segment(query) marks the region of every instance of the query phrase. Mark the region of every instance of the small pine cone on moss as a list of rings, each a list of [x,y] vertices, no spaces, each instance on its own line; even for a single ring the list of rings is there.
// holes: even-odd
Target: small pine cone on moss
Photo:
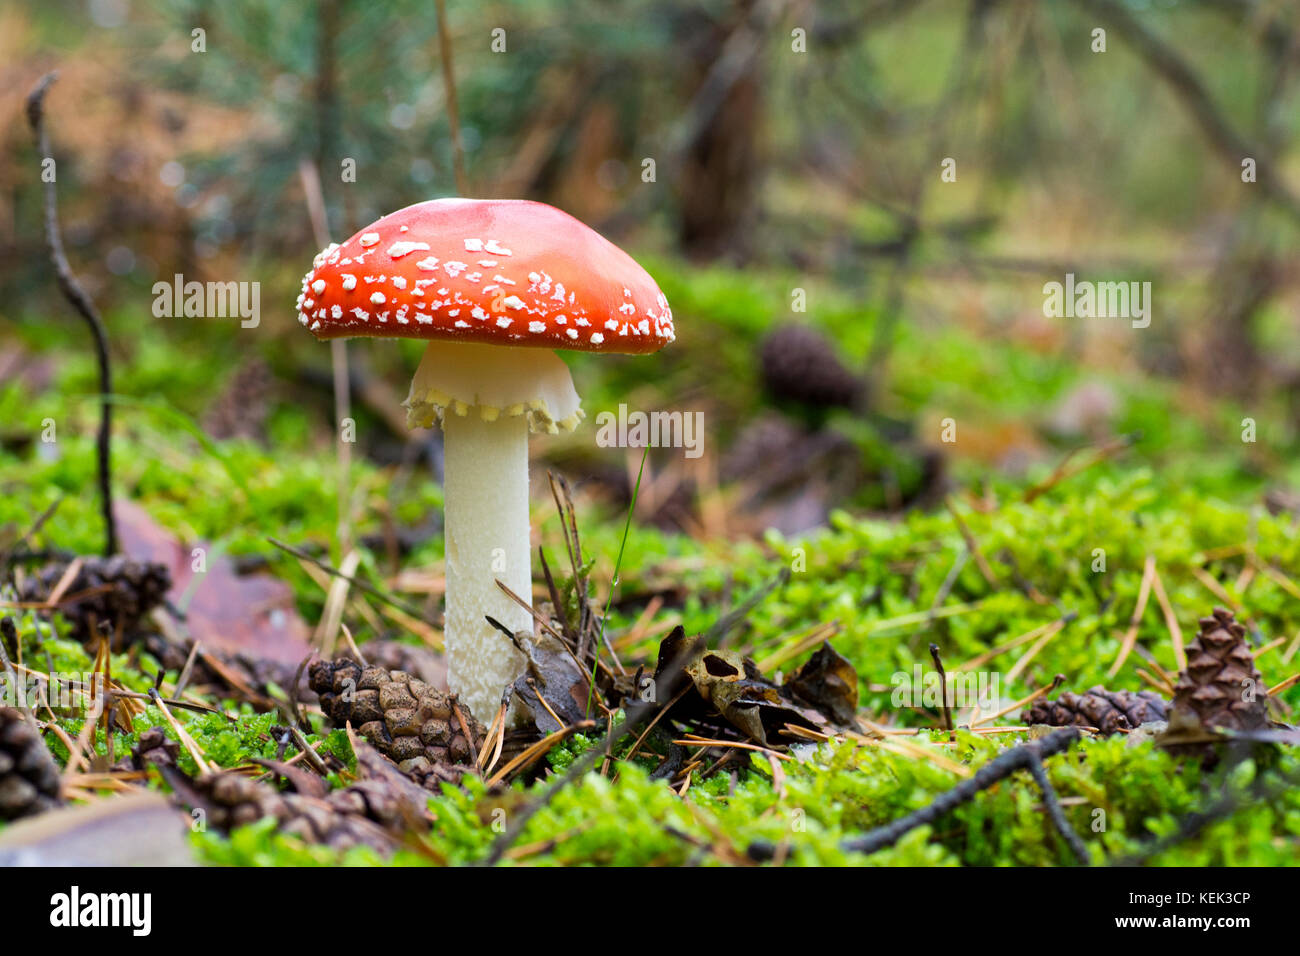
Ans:
[[[279,831],[310,843],[327,845],[340,851],[364,844],[384,853],[392,849],[393,839],[388,827],[401,819],[395,809],[382,820],[372,818],[370,803],[364,794],[358,795],[351,787],[320,797],[280,792],[270,785],[240,774],[227,771],[205,774],[188,781],[174,769],[168,768],[173,784],[184,779],[186,783],[176,789],[183,802],[207,810],[209,825],[225,831],[270,817],[276,820]]]
[[[1167,719],[1167,701],[1152,691],[1131,692],[1127,691],[1111,692],[1100,686],[1095,686],[1083,694],[1062,693],[1056,701],[1041,699],[1033,703],[1026,715],[1026,723],[1058,727],[1067,726],[1079,726],[1095,728],[1107,735],[1137,728],[1143,724]]]
[[[61,804],[59,770],[39,733],[28,723],[16,708],[0,708],[0,820],[11,820],[53,809]]]
[[[442,781],[458,783],[487,733],[465,704],[457,705],[471,736],[467,738],[454,711],[455,698],[403,672],[372,666],[364,667],[349,659],[343,658],[333,661],[315,661],[309,669],[310,686],[319,696],[322,709],[337,726],[349,721],[367,741],[414,778],[427,786]]]
[[[1175,688],[1173,710],[1181,718],[1194,717],[1202,727],[1241,730],[1262,729],[1269,724],[1263,680],[1254,663],[1254,656],[1246,639],[1246,631],[1229,610],[1215,607],[1213,616],[1200,619],[1200,632],[1187,648],[1187,669],[1181,673]]]
[[[815,330],[800,324],[787,324],[779,327],[767,336],[762,345],[761,354],[762,378],[769,392],[778,399],[825,407],[853,407],[861,393],[862,383],[841,361],[828,341]]]
[[[85,643],[92,641],[98,632],[116,636],[119,629],[130,638],[144,616],[162,603],[171,587],[171,576],[166,564],[136,561],[119,555],[106,558],[93,556],[84,558],[79,571],[64,591],[58,610],[72,626],[71,636]],[[23,582],[22,599],[29,602],[46,601],[66,572],[68,564],[54,561]],[[84,592],[85,596],[72,600],[66,600]]]

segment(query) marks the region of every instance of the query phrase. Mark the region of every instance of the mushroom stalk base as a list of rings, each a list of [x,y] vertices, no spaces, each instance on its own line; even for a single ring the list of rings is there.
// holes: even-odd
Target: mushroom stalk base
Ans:
[[[504,688],[523,673],[526,661],[505,635],[484,620],[489,614],[512,631],[533,632],[532,617],[496,585],[498,579],[524,600],[531,600],[528,457],[529,424],[525,416],[505,416],[489,422],[476,415],[446,414],[443,421],[445,464],[446,615],[445,636],[449,686],[486,727],[496,715]]]

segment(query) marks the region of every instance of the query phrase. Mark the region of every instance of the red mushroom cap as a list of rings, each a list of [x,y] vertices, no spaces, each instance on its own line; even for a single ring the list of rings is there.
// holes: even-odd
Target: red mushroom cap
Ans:
[[[458,340],[477,343],[631,353],[652,353],[675,339],[671,309],[652,277],[624,252],[584,224],[554,207],[530,201],[442,199],[412,205],[382,218],[339,245],[332,244],[315,258],[314,269],[306,275],[297,305],[301,321],[319,338],[363,336]]]

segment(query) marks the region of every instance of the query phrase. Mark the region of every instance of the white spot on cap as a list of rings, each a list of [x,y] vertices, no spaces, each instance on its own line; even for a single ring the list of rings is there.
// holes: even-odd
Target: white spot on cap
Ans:
[[[598,332],[591,335],[590,340],[593,344],[599,344],[603,342],[604,338],[603,334]]]
[[[505,328],[509,327],[512,323],[512,319],[503,316],[497,319],[496,323],[498,327]]]
[[[312,309],[314,307],[315,303],[313,299],[308,298],[303,300],[303,307],[308,310]]]
[[[511,256],[513,251],[502,246],[494,239],[489,239],[484,247],[485,251],[496,255],[505,256]]]
[[[331,310],[331,316],[335,319],[341,319],[343,314],[342,306],[334,305]]]
[[[606,328],[612,331],[616,330],[619,326],[619,323],[615,319],[610,319],[605,322]]]
[[[480,307],[475,306],[471,311],[471,315],[478,320],[485,320],[490,317],[487,312]]]
[[[329,243],[327,247],[317,254],[314,258],[313,263],[317,268],[324,263],[328,257],[338,249],[338,245],[334,243]]]
[[[391,278],[393,286],[398,289],[405,289],[407,285],[407,280],[401,276],[395,276]]]
[[[523,309],[525,306],[524,302],[517,296],[512,295],[506,297],[502,300],[502,304],[508,308],[518,310]]]
[[[312,284],[312,288],[315,293],[320,294],[325,290],[326,284],[323,279],[317,279]]]
[[[466,251],[475,252],[483,251],[484,245],[481,239],[474,238],[464,239],[464,247]]]
[[[529,321],[529,331],[532,333],[541,333],[546,331],[546,324],[541,321]]]
[[[456,328],[468,328],[470,327],[469,323],[468,323],[463,320],[458,320],[454,323]]]
[[[386,298],[384,294],[380,292],[376,292],[371,295],[370,300],[373,304],[380,305],[386,303]]]
[[[356,276],[351,274],[342,274],[342,287],[346,292],[355,289],[357,282]]]
[[[360,307],[356,307],[352,309],[353,314],[359,319],[363,321],[368,321],[370,317],[370,313]]]
[[[436,257],[427,257],[417,262],[417,269],[424,271],[432,271],[436,268],[439,261]]]
[[[452,278],[456,277],[467,268],[465,263],[457,261],[449,261],[443,264],[443,268]]]
[[[380,237],[378,233],[371,232],[363,234],[358,241],[364,247],[369,247],[375,245],[380,241]]]
[[[413,251],[427,251],[431,248],[427,243],[421,242],[403,241],[399,241],[392,244],[387,251],[389,256],[394,259],[398,259],[408,254]]]
[[[578,337],[578,333],[576,329],[572,328],[566,329],[566,333],[571,339],[575,339]]]
[[[565,325],[567,321],[567,316],[564,314],[559,314],[555,316],[555,322],[560,325]]]

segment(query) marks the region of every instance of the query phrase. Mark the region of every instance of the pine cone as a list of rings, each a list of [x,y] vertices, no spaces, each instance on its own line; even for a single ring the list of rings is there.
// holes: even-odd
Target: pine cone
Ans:
[[[385,853],[393,848],[393,835],[401,830],[401,815],[391,801],[376,800],[371,788],[355,786],[332,792],[323,797],[281,792],[269,784],[229,771],[205,774],[190,781],[172,767],[166,772],[182,802],[207,810],[209,824],[223,831],[271,817],[277,821],[279,831],[310,843],[323,844],[342,851],[363,844]]]
[[[1267,727],[1269,723],[1263,679],[1254,664],[1254,657],[1246,639],[1246,631],[1230,611],[1216,607],[1212,616],[1200,619],[1200,632],[1187,648],[1187,668],[1180,676],[1175,688],[1172,719],[1175,713],[1182,722],[1194,717],[1202,727],[1251,730]]]
[[[179,744],[167,736],[164,727],[156,726],[140,734],[137,744],[131,749],[130,762],[134,770],[144,770],[148,765],[175,766],[179,755]]]
[[[348,658],[314,662],[309,669],[310,686],[320,697],[321,708],[337,726],[350,722],[372,745],[420,783],[431,787],[442,781],[458,783],[464,774],[473,770],[467,765],[482,744],[486,731],[464,703],[457,705],[473,740],[467,739],[453,710],[455,698],[401,671],[389,671],[376,666],[363,667]]]
[[[59,770],[39,733],[28,723],[16,708],[0,708],[0,820],[10,820],[42,812],[61,805]]]
[[[831,345],[816,331],[802,324],[787,324],[777,328],[764,341],[761,354],[762,377],[766,387],[775,398],[819,406],[853,407],[860,395],[863,383],[842,364]]]
[[[1107,735],[1137,728],[1143,724],[1167,719],[1167,701],[1152,691],[1131,692],[1127,691],[1111,692],[1100,686],[1095,686],[1082,695],[1066,692],[1054,701],[1042,699],[1035,701],[1026,714],[1026,723],[1058,727],[1075,725],[1095,728]]]
[[[72,626],[72,636],[86,644],[96,637],[95,627],[114,636],[120,631],[129,638],[133,635],[143,617],[164,600],[171,586],[170,571],[165,565],[153,562],[138,562],[119,555],[111,557],[85,557],[78,573],[63,593],[65,599],[57,608]],[[66,571],[68,563],[53,562],[23,582],[22,600],[32,602],[46,601]],[[92,592],[75,600],[66,600],[84,592]]]
[[[205,430],[215,439],[244,438],[264,442],[266,434],[266,423],[274,377],[267,363],[260,359],[253,359],[241,365],[209,408],[203,422]]]

